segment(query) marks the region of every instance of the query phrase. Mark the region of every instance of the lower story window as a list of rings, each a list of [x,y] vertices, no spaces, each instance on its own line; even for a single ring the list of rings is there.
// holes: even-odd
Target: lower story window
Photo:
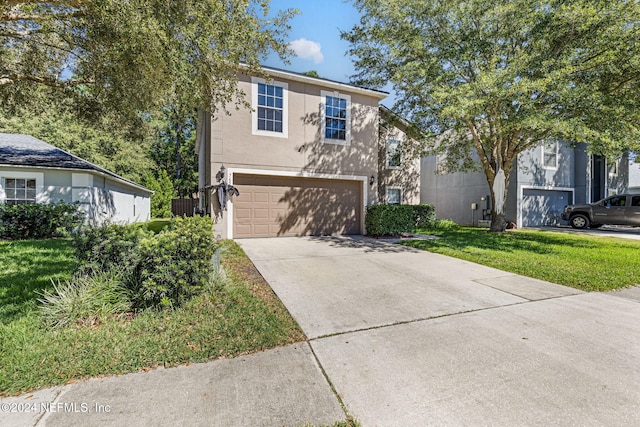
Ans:
[[[401,204],[402,198],[402,194],[401,189],[397,188],[387,188],[386,193],[386,200],[387,204]]]
[[[11,205],[31,203],[35,203],[36,199],[36,179],[12,178],[4,178],[4,188],[6,196],[6,204]]]

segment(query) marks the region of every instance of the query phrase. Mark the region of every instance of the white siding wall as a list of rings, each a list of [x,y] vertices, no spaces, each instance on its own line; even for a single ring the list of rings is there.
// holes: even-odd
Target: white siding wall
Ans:
[[[122,223],[128,223],[146,221],[150,219],[150,194],[138,188],[88,172],[75,172],[63,170],[52,170],[41,168],[30,168],[0,167],[0,203],[4,203],[6,196],[3,186],[4,178],[23,178],[36,179],[36,199],[37,203],[79,202],[81,210],[87,213],[88,219],[99,224],[108,221]]]

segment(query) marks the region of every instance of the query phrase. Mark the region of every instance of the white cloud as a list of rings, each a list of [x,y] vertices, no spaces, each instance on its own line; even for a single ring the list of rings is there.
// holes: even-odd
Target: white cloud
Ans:
[[[294,51],[295,55],[301,58],[308,59],[312,59],[314,63],[318,64],[323,62],[324,57],[321,51],[321,44],[308,40],[304,38],[300,38],[289,43],[288,47]]]

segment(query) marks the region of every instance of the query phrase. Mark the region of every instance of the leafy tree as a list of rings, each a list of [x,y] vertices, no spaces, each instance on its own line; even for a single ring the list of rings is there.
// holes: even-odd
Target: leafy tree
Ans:
[[[63,105],[50,100],[42,104],[42,108],[22,108],[13,112],[0,108],[0,132],[29,134],[33,136],[138,183],[142,183],[143,177],[154,168],[154,163],[150,155],[149,137],[143,133],[133,135],[123,131],[115,119],[103,116],[101,124],[92,123],[79,119],[75,113]]]
[[[58,93],[71,93],[84,103],[83,114],[92,109],[100,116],[105,109],[120,114],[125,125],[139,117],[140,112],[152,113],[162,106],[178,104],[186,109],[206,108],[213,112],[238,99],[237,73],[240,68],[246,66],[257,72],[260,59],[273,51],[282,56],[288,52],[283,38],[288,30],[288,21],[296,12],[292,10],[285,11],[272,18],[267,17],[269,0],[128,0],[65,0],[47,1],[25,0],[6,0],[0,3],[0,94],[6,102],[26,102],[30,90],[39,84],[58,89]]]
[[[155,123],[156,139],[151,145],[151,156],[158,168],[163,169],[168,174],[179,197],[189,197],[193,194],[198,192],[198,161],[195,149],[196,125],[196,117],[192,116],[181,122],[178,114],[171,108],[166,108],[164,119]]]
[[[172,217],[171,200],[177,196],[171,179],[167,174],[165,170],[159,169],[156,174],[149,172],[144,181],[145,186],[155,192],[151,197],[151,216],[155,218],[167,218]]]
[[[467,170],[480,165],[486,176],[492,196],[492,231],[505,230],[504,212],[510,173],[517,155],[552,138],[589,143],[593,153],[610,154],[637,147],[640,140],[640,110],[638,103],[640,91],[640,3],[636,0],[546,0],[511,0],[499,1],[477,0],[353,0],[362,17],[360,23],[342,36],[351,43],[350,53],[356,57],[356,83],[380,87],[391,81],[398,95],[396,109],[432,136],[426,140],[426,149],[446,155],[449,170]]]

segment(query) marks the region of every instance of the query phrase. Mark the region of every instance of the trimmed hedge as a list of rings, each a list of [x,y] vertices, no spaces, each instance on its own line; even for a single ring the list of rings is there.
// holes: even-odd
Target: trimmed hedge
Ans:
[[[54,204],[37,204],[33,203],[13,205],[0,204],[0,239],[16,240],[33,239],[43,239],[62,236],[66,235],[84,222],[84,213],[79,211],[77,203],[71,204],[62,202]]]
[[[434,206],[429,204],[422,204],[418,205],[413,205],[414,223],[414,228],[431,228],[435,226],[436,222],[436,215]]]
[[[176,218],[169,227],[152,236],[142,240],[140,250],[140,262],[138,266],[138,304],[147,307],[160,307],[179,306],[205,288],[213,272],[212,258],[214,253],[215,245],[212,232],[212,223],[210,217],[197,217]]]
[[[174,218],[166,228],[155,234],[147,229],[145,224],[119,225],[109,225],[94,229],[87,229],[77,236],[74,243],[77,255],[82,264],[78,274],[90,275],[105,272],[113,272],[120,275],[126,288],[131,291],[134,305],[136,309],[174,307],[178,307],[205,287],[213,271],[211,260],[216,246],[212,233],[212,223],[210,217]]]
[[[435,208],[431,205],[424,204],[420,205],[372,205],[367,207],[365,219],[365,225],[368,235],[373,237],[386,236],[399,236],[403,234],[412,232],[413,229],[418,227],[423,228],[432,227],[435,223]]]

